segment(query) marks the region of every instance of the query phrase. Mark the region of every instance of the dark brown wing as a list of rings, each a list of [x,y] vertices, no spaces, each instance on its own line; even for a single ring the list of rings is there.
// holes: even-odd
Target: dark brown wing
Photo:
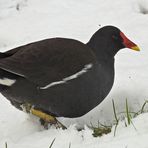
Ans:
[[[23,76],[33,82],[39,85],[40,86],[44,86],[50,83],[57,81],[59,81],[78,72],[83,69],[86,64],[95,63],[96,59],[91,49],[84,44],[78,41],[70,39],[56,38],[52,38],[54,39],[49,39],[29,44],[6,52],[6,54],[10,54],[12,55],[2,59],[0,59],[0,68],[4,69],[10,72]]]

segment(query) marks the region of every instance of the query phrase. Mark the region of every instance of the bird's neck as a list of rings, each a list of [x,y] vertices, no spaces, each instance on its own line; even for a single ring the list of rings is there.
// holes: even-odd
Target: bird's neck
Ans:
[[[106,49],[108,45],[103,45],[105,46],[93,44],[90,42],[87,43],[87,44],[92,50],[95,54],[98,60],[101,61],[107,61],[114,62],[114,57],[116,53],[112,52],[107,52]]]

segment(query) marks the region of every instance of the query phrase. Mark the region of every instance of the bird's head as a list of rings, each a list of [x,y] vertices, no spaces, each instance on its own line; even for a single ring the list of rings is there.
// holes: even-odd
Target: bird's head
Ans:
[[[121,49],[125,48],[129,48],[133,50],[140,51],[140,48],[134,43],[125,36],[125,34],[116,27],[112,26],[105,26],[100,29],[95,33],[87,44],[95,51],[101,56],[101,54],[108,55],[114,57],[115,54]]]

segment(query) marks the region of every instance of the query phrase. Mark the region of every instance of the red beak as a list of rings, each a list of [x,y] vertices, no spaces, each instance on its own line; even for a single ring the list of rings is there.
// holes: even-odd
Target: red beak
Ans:
[[[134,43],[125,36],[123,32],[120,32],[120,36],[121,36],[123,40],[123,45],[124,43],[125,47],[138,51],[140,51],[140,48]]]

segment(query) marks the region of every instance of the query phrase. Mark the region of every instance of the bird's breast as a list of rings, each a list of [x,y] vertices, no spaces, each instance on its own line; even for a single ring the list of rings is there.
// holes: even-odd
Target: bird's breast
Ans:
[[[114,79],[114,63],[108,62],[100,62],[99,64],[98,62],[97,71],[98,77],[97,77],[100,95],[102,98],[106,97],[110,91],[113,85]]]

